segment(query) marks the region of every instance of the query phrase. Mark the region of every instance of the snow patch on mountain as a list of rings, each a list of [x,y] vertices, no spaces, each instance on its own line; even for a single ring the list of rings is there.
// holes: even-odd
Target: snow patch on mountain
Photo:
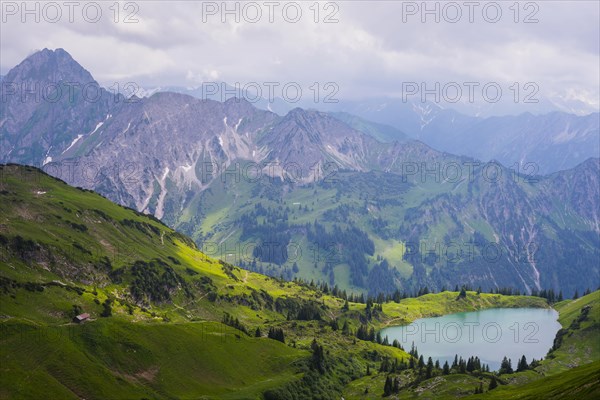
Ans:
[[[53,158],[49,156],[49,154],[52,148],[52,146],[50,146],[47,151],[45,157],[44,161],[42,165],[45,165],[51,162],[52,162]]]
[[[79,134],[71,143],[61,154],[61,155],[64,154],[76,144],[84,135],[80,134]]]
[[[165,167],[165,169],[162,177],[160,178],[159,183],[161,190],[158,199],[157,208],[156,206],[155,216],[160,219],[164,216],[164,201],[167,194],[166,183],[166,179],[169,173],[169,167]]]
[[[99,122],[96,126],[94,130],[90,133],[90,136],[94,134],[104,123],[105,122]]]

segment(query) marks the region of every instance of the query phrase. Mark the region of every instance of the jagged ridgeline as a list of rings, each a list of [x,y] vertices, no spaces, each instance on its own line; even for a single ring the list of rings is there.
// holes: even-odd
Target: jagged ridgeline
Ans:
[[[1,88],[5,101],[0,109],[0,161],[36,165],[75,186],[93,190],[122,205],[156,216],[169,226],[191,237],[208,255],[272,276],[320,282],[361,293],[433,290],[465,285],[486,289],[511,287],[525,293],[551,289],[567,296],[584,291],[600,278],[598,265],[600,222],[599,159],[590,159],[569,170],[538,177],[527,170],[510,168],[437,151],[386,127],[349,117],[296,108],[281,116],[234,97],[222,103],[177,93],[157,93],[148,98],[126,98],[103,89],[65,50],[44,50],[30,56],[6,75]],[[138,294],[140,298],[172,296],[173,288],[183,285],[177,276],[167,273],[168,261],[162,256],[148,265],[167,280],[152,294],[146,286]],[[39,90],[58,84],[63,95],[56,101],[45,101]],[[119,224],[140,234],[150,233],[154,226],[120,220]],[[144,282],[136,267],[127,267],[119,276]],[[586,128],[589,118],[578,122],[592,137],[598,126]],[[393,133],[399,140],[384,143],[378,140]],[[537,121],[525,118],[516,125]]]
[[[550,393],[576,393],[581,399],[598,393],[597,360],[600,355],[596,338],[598,330],[598,292],[556,304],[563,326],[547,359],[514,377],[477,370],[478,362],[442,370],[435,367],[419,368],[421,360],[405,352],[401,344],[377,333],[384,326],[430,316],[489,308],[516,307],[549,307],[546,299],[530,296],[507,296],[466,291],[431,294],[379,303],[370,298],[359,302],[349,301],[340,289],[279,280],[251,272],[209,257],[197,250],[193,241],[151,217],[113,203],[93,192],[71,186],[32,167],[3,164],[0,169],[0,356],[2,360],[1,393],[6,398],[98,399],[117,398],[302,399],[368,398],[398,391],[411,396],[417,393],[469,396],[497,379],[498,395],[518,389],[515,382],[528,382],[526,393],[544,396]],[[561,383],[548,386],[542,373]]]

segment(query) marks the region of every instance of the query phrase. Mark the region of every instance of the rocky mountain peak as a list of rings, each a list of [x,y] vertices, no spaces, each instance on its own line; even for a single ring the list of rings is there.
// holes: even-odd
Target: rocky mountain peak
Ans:
[[[97,85],[91,74],[76,61],[72,57],[68,52],[61,48],[51,50],[46,48],[32,54],[11,70],[4,79],[8,82],[38,82],[42,84],[46,83],[75,82],[84,85],[92,83]]]

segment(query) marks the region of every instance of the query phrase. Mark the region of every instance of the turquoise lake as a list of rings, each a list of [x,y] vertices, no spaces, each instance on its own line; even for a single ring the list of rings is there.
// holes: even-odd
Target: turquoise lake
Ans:
[[[534,358],[539,360],[544,357],[552,346],[556,333],[561,327],[558,321],[558,312],[551,309],[525,308],[515,309],[492,309],[446,315],[439,317],[419,319],[408,325],[387,327],[381,331],[382,338],[387,335],[390,343],[396,338],[408,352],[413,342],[426,361],[428,357],[439,360],[442,366],[445,360],[451,364],[456,353],[466,359],[471,356],[477,356],[493,370],[497,370],[504,355],[511,359],[513,368],[516,369],[517,362],[524,354],[528,362]]]

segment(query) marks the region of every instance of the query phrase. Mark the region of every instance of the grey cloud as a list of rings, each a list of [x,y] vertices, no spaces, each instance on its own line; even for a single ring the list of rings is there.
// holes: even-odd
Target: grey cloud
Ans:
[[[313,82],[337,81],[342,97],[397,95],[404,81],[524,81],[538,82],[544,95],[582,97],[591,108],[599,108],[599,3],[585,1],[539,1],[538,24],[514,23],[508,9],[513,2],[498,2],[505,13],[498,24],[487,23],[477,13],[474,24],[465,19],[455,24],[444,22],[422,24],[416,15],[402,23],[402,2],[378,1],[337,1],[339,24],[313,23],[309,3],[303,3],[304,17],[296,24],[286,23],[278,13],[274,24],[264,19],[261,23],[224,23],[214,16],[205,22],[202,17],[202,2],[139,2],[139,24],[114,24],[108,11],[96,25],[80,20],[76,23],[23,23],[13,18],[0,26],[1,61],[0,66],[3,75],[34,49],[64,47],[104,85],[114,81],[134,81],[144,86],[190,86],[198,83],[199,77],[218,76],[219,80],[234,82],[296,81],[308,86]]]

